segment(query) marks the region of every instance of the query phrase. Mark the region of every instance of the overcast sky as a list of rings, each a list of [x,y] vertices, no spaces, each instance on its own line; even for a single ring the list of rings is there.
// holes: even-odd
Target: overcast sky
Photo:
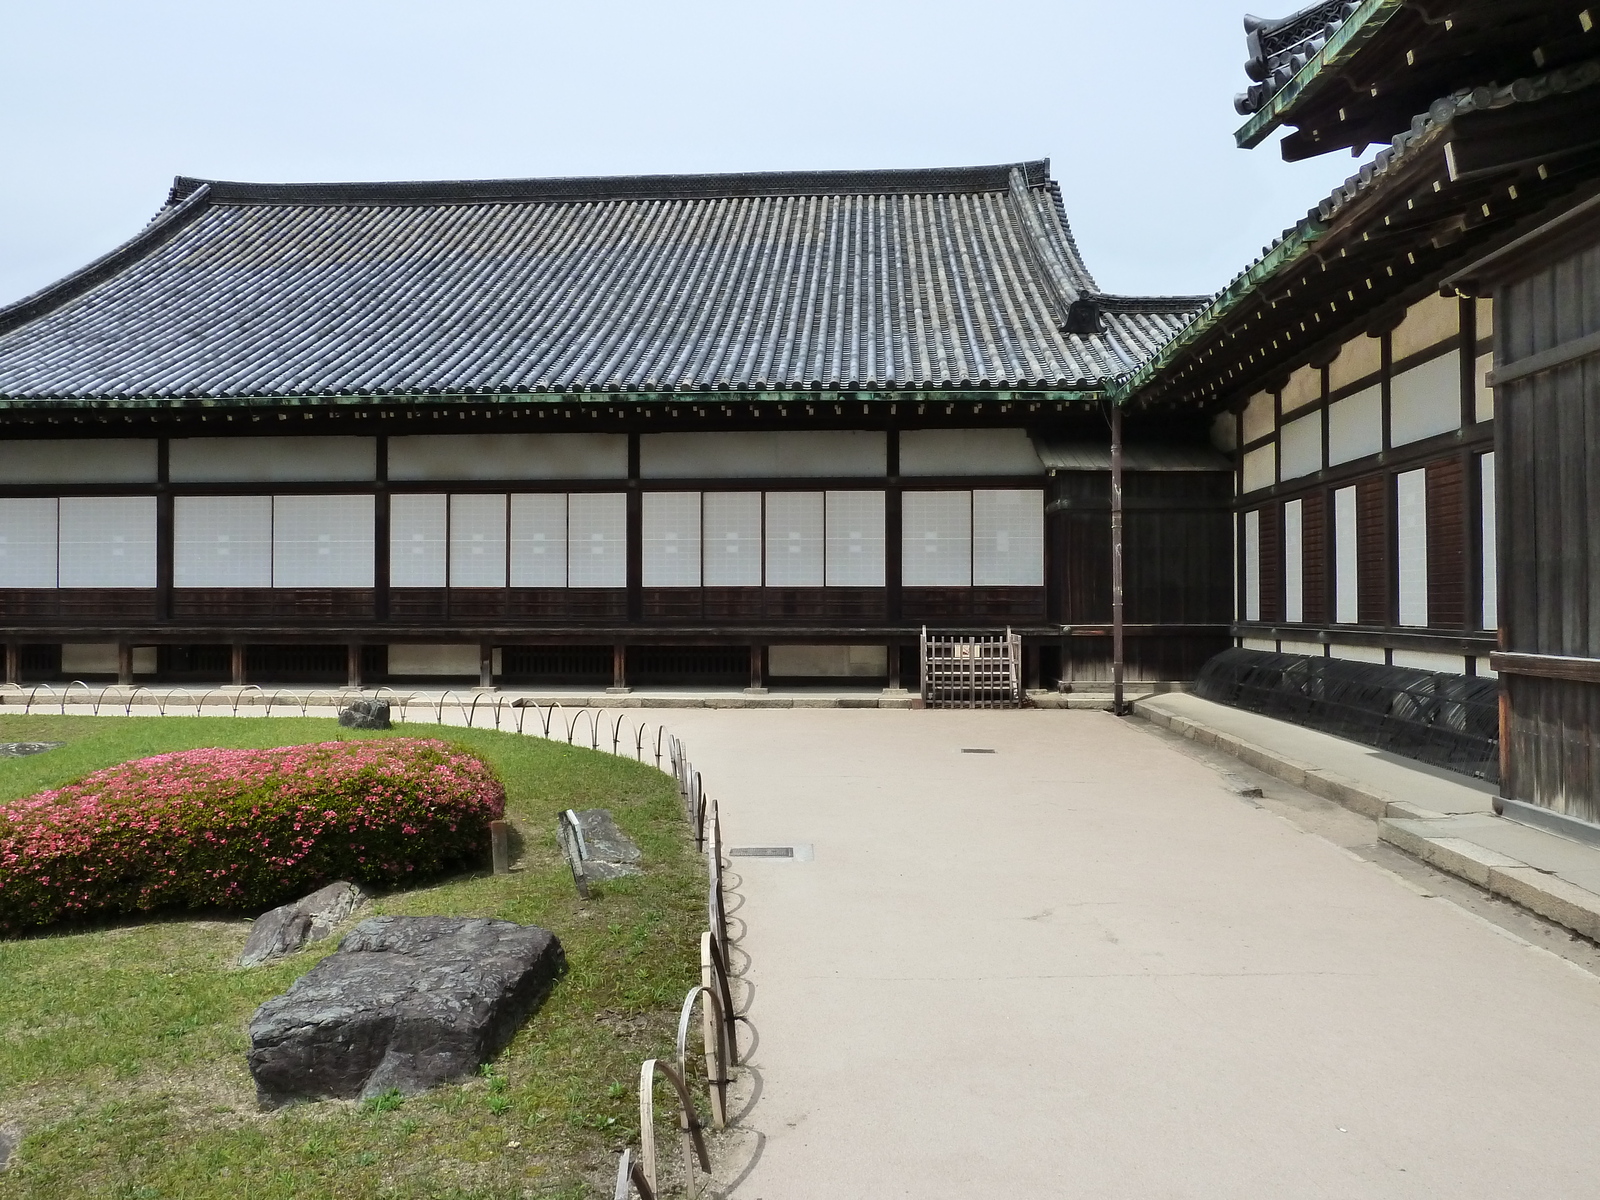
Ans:
[[[571,0],[314,0],[165,1],[9,0],[0,6],[0,305],[34,291],[134,234],[160,206],[174,174],[253,181],[375,180],[967,165],[1049,157],[1088,266],[1106,292],[1190,294],[1214,292],[1357,165],[1345,154],[1285,165],[1273,144],[1248,152],[1234,148],[1232,96],[1245,85],[1241,0]]]

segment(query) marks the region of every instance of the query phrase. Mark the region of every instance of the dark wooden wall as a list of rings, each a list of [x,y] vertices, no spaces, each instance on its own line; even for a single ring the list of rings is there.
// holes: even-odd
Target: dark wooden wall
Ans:
[[[1127,676],[1129,680],[1185,680],[1194,678],[1204,660],[1227,646],[1233,601],[1232,475],[1227,471],[1209,472],[1128,472],[1124,478],[1124,581]],[[1110,480],[1108,472],[1062,472],[1056,476],[1050,494],[1047,533],[1059,574],[1052,582],[1052,617],[1072,629],[1064,644],[1063,674],[1075,680],[1103,680],[1111,678]]]
[[[1600,823],[1600,465],[1600,345],[1593,345],[1600,333],[1600,229],[1591,229],[1586,243],[1550,248],[1537,270],[1501,285],[1496,304],[1500,352],[1496,362],[1498,439],[1496,469],[1501,565],[1501,653],[1494,660],[1505,676],[1502,722],[1505,795],[1593,823]]]

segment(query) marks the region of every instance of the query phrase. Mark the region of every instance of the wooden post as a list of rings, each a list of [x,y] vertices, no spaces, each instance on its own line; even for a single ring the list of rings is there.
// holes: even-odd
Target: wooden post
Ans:
[[[902,649],[900,645],[892,643],[887,647],[887,660],[888,676],[887,687],[889,691],[897,692],[903,690],[902,679]]]
[[[234,686],[243,686],[246,682],[246,647],[241,643],[236,642],[231,645],[231,681]]]
[[[761,645],[751,645],[750,650],[750,684],[746,691],[750,694],[762,695],[767,693],[765,677],[766,671],[766,647]]]
[[[6,642],[5,647],[5,683],[16,685],[21,685],[21,645],[16,642]]]
[[[492,688],[494,684],[493,661],[493,644],[487,640],[480,642],[479,671],[478,687],[483,688]]]
[[[896,625],[903,620],[903,497],[900,478],[900,434],[898,429],[889,429],[886,435],[887,461],[886,465],[885,520],[885,615],[888,622]]]
[[[611,687],[607,689],[609,693],[625,693],[631,690],[627,682],[626,659],[626,644],[614,644],[613,649],[613,682]]]
[[[157,438],[156,551],[156,619],[160,622],[171,621],[174,578],[174,500],[170,490],[170,438]]]
[[[1123,715],[1124,671],[1123,491],[1123,424],[1121,406],[1113,402],[1111,412],[1111,503],[1113,635],[1113,713]]]
[[[510,873],[510,824],[502,819],[489,822],[491,842],[491,855],[493,874],[498,875]]]
[[[353,688],[359,688],[363,686],[362,671],[362,645],[357,642],[347,643],[347,686]]]
[[[117,645],[118,677],[118,685],[127,686],[133,684],[133,649],[131,643],[120,640]]]

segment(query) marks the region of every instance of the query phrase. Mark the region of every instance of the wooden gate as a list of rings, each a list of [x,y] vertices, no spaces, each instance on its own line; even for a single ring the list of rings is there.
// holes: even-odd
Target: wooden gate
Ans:
[[[955,633],[929,633],[925,626],[921,635],[921,696],[927,706],[937,708],[1004,708],[1021,706],[1021,638],[1008,628],[1004,633],[959,634]]]

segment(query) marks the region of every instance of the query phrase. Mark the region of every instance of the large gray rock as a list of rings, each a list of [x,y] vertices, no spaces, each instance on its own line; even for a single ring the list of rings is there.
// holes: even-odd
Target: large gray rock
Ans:
[[[504,1047],[544,998],[566,965],[561,945],[550,931],[496,919],[435,917],[373,917],[361,922],[336,950],[286,992],[262,1005],[251,1020],[248,1060],[262,1106],[271,1108],[300,1099],[372,1097],[392,1088],[409,1095],[470,1074]]]
[[[387,730],[392,728],[391,719],[391,707],[389,702],[370,699],[361,699],[353,702],[339,713],[338,718],[339,725],[350,728]]]
[[[366,894],[357,884],[341,881],[326,886],[294,903],[273,909],[255,920],[240,959],[240,967],[251,967],[272,959],[298,952],[308,942],[324,939],[366,900]]]

